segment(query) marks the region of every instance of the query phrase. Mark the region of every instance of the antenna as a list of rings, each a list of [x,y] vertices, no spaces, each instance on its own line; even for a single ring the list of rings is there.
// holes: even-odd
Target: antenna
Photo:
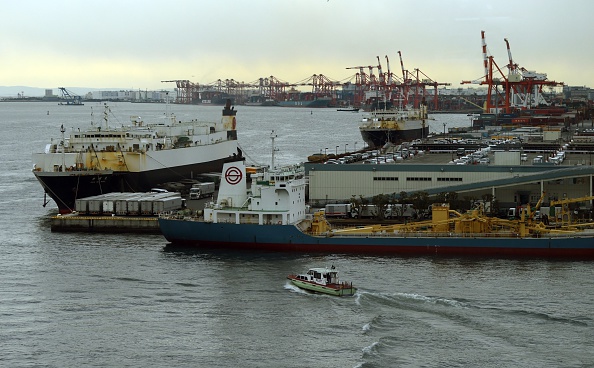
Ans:
[[[271,165],[271,169],[274,169],[275,167],[275,152],[278,151],[275,147],[274,142],[275,138],[277,138],[277,135],[276,135],[274,130],[273,130],[270,137],[272,141],[272,156]]]

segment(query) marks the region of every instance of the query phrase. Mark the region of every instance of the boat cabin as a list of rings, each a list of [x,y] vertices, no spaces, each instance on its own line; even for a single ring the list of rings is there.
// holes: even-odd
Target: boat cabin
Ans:
[[[331,268],[310,268],[306,274],[300,274],[296,276],[296,279],[303,281],[307,281],[322,285],[335,284],[339,284],[338,275],[338,271],[333,267]]]

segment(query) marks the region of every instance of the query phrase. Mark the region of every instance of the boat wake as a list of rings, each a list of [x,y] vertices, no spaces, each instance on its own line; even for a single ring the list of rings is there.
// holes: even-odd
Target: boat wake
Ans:
[[[373,303],[401,305],[404,302],[416,302],[437,305],[441,305],[462,308],[468,308],[472,306],[466,301],[434,296],[429,296],[413,293],[388,293],[374,292],[358,291],[356,302],[359,306],[363,300],[367,301],[368,300]]]
[[[374,304],[378,307],[400,310],[408,310],[420,312],[427,312],[451,317],[452,318],[464,310],[488,311],[494,315],[521,316],[523,319],[530,318],[556,323],[568,324],[586,327],[592,325],[594,320],[590,317],[585,315],[568,316],[556,315],[544,311],[517,309],[519,308],[507,308],[500,306],[481,305],[480,303],[474,303],[468,300],[447,298],[436,296],[428,296],[415,293],[392,293],[370,292],[358,292],[356,301],[357,305]],[[370,322],[363,326],[363,332],[366,333],[379,326],[392,327],[389,318],[384,318],[379,314]]]
[[[378,342],[373,342],[372,344],[362,349],[363,355],[363,357],[368,357],[368,356],[376,354],[377,352],[378,347],[380,343]]]

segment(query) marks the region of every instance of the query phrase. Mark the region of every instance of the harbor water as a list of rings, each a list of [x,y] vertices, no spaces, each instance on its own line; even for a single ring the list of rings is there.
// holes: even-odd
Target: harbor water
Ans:
[[[51,233],[49,217],[58,213],[53,201],[43,208],[43,190],[32,174],[31,152],[42,152],[51,137],[59,137],[61,124],[68,130],[102,123],[103,104],[87,103],[83,106],[59,106],[55,103],[0,102],[0,128],[4,135],[0,164],[0,346],[2,367],[506,367],[582,367],[594,365],[594,264],[590,261],[515,259],[373,256],[215,251],[172,248],[161,235]],[[269,165],[272,151],[270,132],[275,131],[276,164],[297,164],[315,152],[339,153],[363,147],[357,127],[362,114],[323,109],[236,106],[239,142],[249,161]],[[360,291],[352,298],[309,294],[290,286],[285,276],[313,267],[336,265],[343,281],[351,281]],[[111,103],[111,125],[128,124],[131,116],[140,116],[147,122],[165,118],[166,108],[163,104]],[[219,120],[222,106],[169,106],[178,119]],[[436,115],[430,123],[432,133],[470,124],[467,115]]]

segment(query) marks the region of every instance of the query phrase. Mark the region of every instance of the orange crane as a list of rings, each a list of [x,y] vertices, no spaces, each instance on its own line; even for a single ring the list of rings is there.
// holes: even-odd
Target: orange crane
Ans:
[[[165,83],[169,83],[173,82],[176,83],[176,103],[183,104],[191,104],[192,102],[194,93],[197,93],[199,85],[193,83],[188,80],[166,80],[160,82]]]
[[[411,94],[411,90],[415,89],[412,94],[413,99],[412,104],[414,107],[418,107],[423,99],[427,97],[427,87],[434,87],[434,109],[438,109],[438,86],[448,86],[452,84],[448,83],[438,83],[429,77],[418,68],[413,69],[415,72],[412,77],[409,71],[404,69],[402,54],[399,50],[398,52],[400,59],[403,78],[403,87],[404,105],[406,105],[410,102]]]
[[[372,66],[357,66],[353,67],[348,67],[345,69],[357,69],[360,71],[355,74],[355,87],[354,100],[353,104],[355,107],[359,107],[366,102],[365,93],[368,90],[371,83],[371,72],[373,68]],[[370,74],[365,73],[365,68],[369,68]]]
[[[491,113],[511,113],[518,108],[525,109],[546,102],[542,96],[542,88],[545,86],[558,86],[564,84],[561,82],[550,81],[546,80],[546,74],[529,71],[513,62],[509,41],[505,38],[509,61],[508,66],[508,75],[504,74],[495,61],[493,56],[488,55],[485,35],[485,31],[481,31],[481,41],[482,47],[483,63],[485,74],[482,81],[462,81],[461,84],[477,83],[488,86],[487,97],[484,108],[484,112]],[[520,107],[515,103],[520,100]]]
[[[260,78],[258,82],[258,87],[260,90],[260,94],[264,96],[267,99],[278,101],[284,100],[286,98],[287,90],[286,92],[287,87],[294,86],[287,82],[281,80],[273,76],[266,78]]]

